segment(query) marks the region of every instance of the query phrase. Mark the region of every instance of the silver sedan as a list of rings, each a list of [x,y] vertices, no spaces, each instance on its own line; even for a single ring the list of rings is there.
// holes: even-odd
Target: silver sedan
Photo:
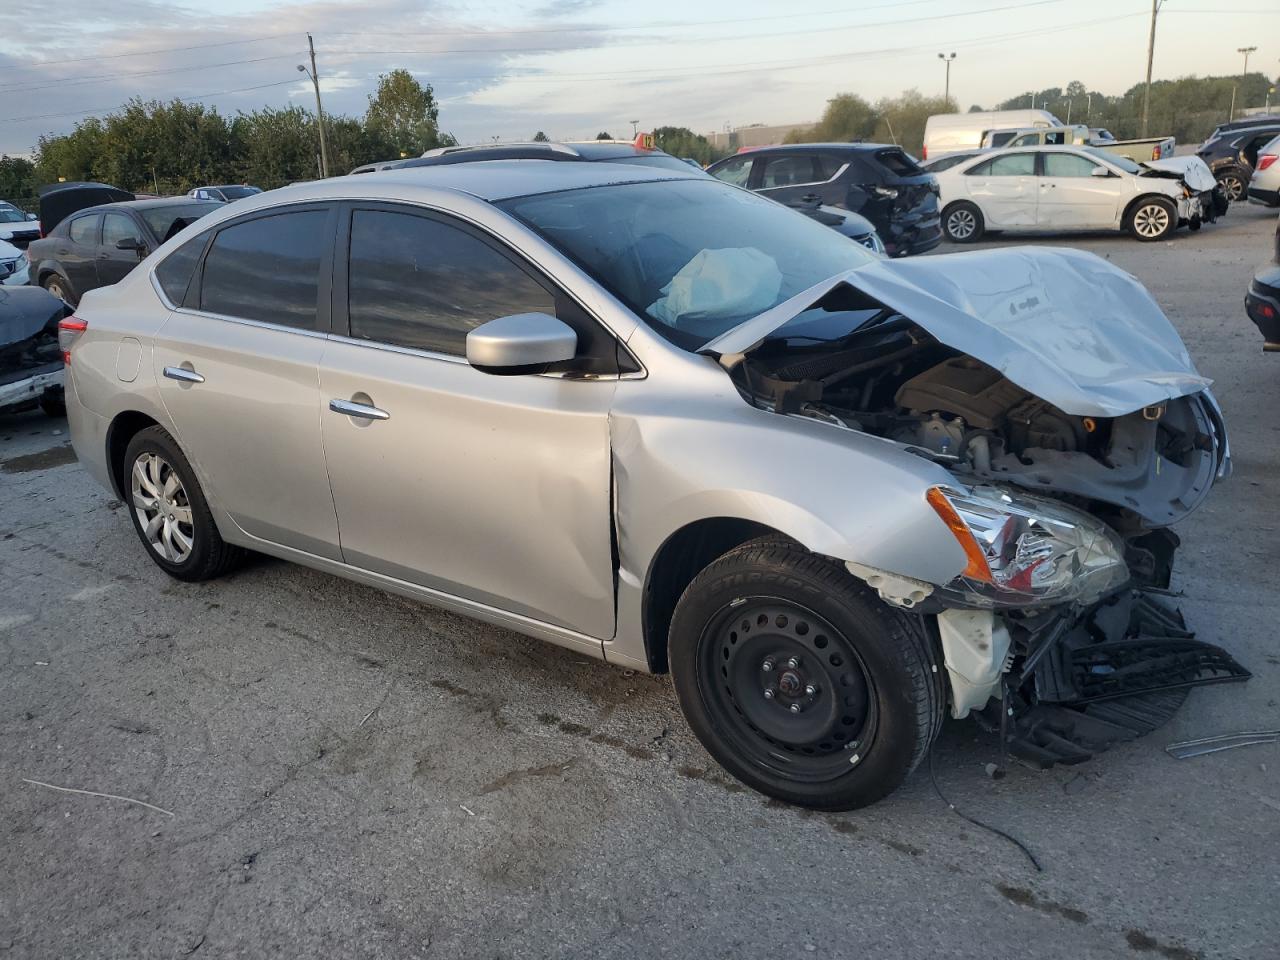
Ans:
[[[163,245],[119,284],[89,292],[61,330],[72,437],[81,464],[125,502],[144,550],[171,577],[194,582],[229,572],[246,550],[259,551],[475,616],[630,669],[671,673],[685,716],[710,753],[738,778],[769,795],[812,807],[844,810],[885,797],[924,759],[946,715],[1003,722],[1006,748],[1035,765],[1079,760],[1177,705],[1167,688],[1244,674],[1224,652],[1196,643],[1162,600],[1178,540],[1164,528],[1195,508],[1230,467],[1224,426],[1212,397],[1165,316],[1132,277],[1085,253],[1011,249],[888,263],[800,213],[701,175],[609,164],[503,161],[374,173],[276,190],[229,205]],[[1198,675],[1171,677],[1161,645],[1175,640],[1210,665]],[[1149,698],[1149,709],[1100,710]]]

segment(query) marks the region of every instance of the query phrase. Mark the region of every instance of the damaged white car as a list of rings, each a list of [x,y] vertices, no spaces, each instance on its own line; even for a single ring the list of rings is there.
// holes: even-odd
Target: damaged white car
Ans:
[[[1228,210],[1228,200],[1204,161],[1195,156],[1175,157],[1138,163],[1095,146],[1043,146],[984,152],[935,174],[938,180],[944,234],[954,243],[969,243],[995,232],[1061,232],[1091,230],[1123,230],[1144,243],[1168,239],[1180,225],[1196,231]]]
[[[388,171],[276,190],[212,214],[161,247],[119,284],[89,292],[63,327],[70,429],[80,463],[125,501],[144,550],[172,577],[200,581],[230,570],[244,549],[261,551],[472,615],[632,669],[670,673],[696,736],[733,775],[766,794],[806,806],[847,810],[890,793],[926,755],[945,717],[976,714],[1001,729],[1003,748],[1036,765],[1073,761],[1158,725],[1176,709],[1189,685],[1248,676],[1223,650],[1195,641],[1166,597],[1177,539],[1167,528],[1197,506],[1231,467],[1220,410],[1167,319],[1134,279],[1092,255],[1054,250],[1012,250],[889,263],[791,209],[709,178],[635,166],[514,161]]]

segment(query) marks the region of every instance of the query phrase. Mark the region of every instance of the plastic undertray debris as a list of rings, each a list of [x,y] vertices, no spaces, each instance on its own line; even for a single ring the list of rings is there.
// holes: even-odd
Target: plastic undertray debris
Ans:
[[[1276,743],[1280,743],[1280,730],[1273,730],[1221,735],[1170,744],[1165,749],[1172,756],[1178,759],[1185,759],[1245,746]]]

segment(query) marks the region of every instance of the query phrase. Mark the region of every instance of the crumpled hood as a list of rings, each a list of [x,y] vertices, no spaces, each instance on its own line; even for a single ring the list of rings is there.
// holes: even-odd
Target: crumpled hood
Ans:
[[[1196,191],[1212,190],[1216,185],[1216,181],[1208,165],[1198,156],[1191,155],[1146,161],[1139,165],[1149,169],[1176,174],[1181,177],[1189,188]]]
[[[1146,289],[1132,276],[1091,253],[1063,248],[1018,247],[903,260],[874,261],[827,279],[707,343],[700,352],[720,355],[744,353],[841,284],[848,284],[912,320],[944,344],[992,366],[1017,385],[1071,415],[1114,417],[1206,389],[1212,382],[1199,374],[1178,334]]]

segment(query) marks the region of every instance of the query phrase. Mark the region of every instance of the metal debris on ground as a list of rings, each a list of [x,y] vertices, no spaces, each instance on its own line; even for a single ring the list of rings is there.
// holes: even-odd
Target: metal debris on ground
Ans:
[[[1178,759],[1185,759],[1244,746],[1273,743],[1280,742],[1280,729],[1271,731],[1249,732],[1234,734],[1227,734],[1170,744],[1166,747],[1166,751],[1172,756]]]

